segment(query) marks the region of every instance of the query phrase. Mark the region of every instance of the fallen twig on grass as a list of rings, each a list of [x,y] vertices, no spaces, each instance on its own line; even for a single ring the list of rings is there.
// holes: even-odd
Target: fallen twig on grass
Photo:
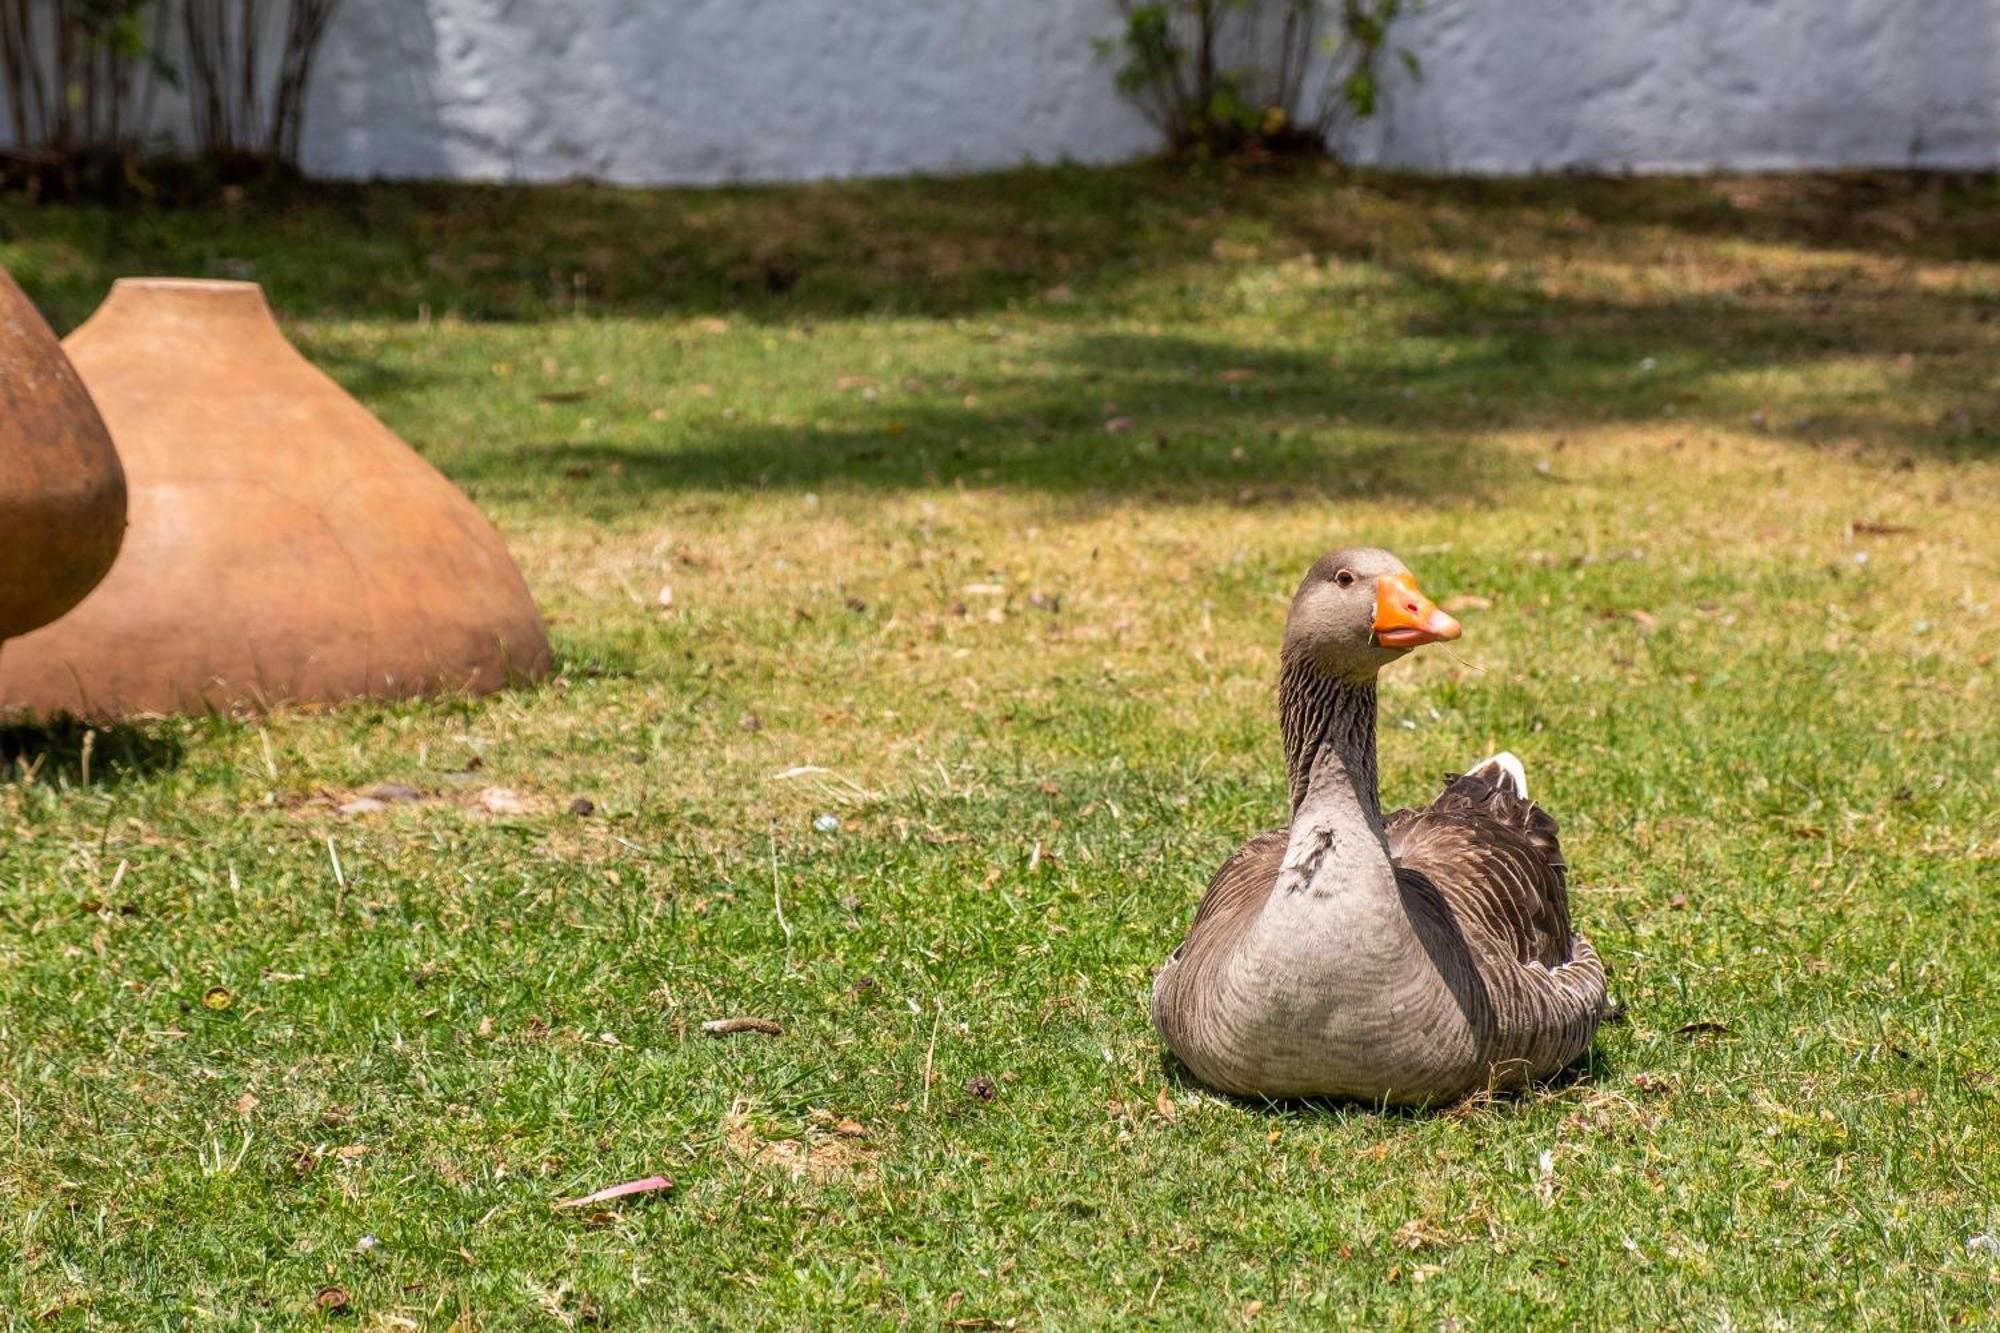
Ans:
[[[783,1035],[783,1028],[779,1023],[765,1018],[744,1016],[712,1020],[702,1023],[701,1030],[706,1034],[719,1037],[749,1032],[773,1036]]]

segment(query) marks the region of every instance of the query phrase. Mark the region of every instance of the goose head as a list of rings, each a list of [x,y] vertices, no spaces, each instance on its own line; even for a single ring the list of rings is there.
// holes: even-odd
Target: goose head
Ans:
[[[1458,639],[1462,626],[1424,595],[1410,569],[1389,552],[1375,548],[1347,548],[1326,553],[1307,573],[1292,601],[1285,631],[1282,658],[1289,664],[1308,666],[1328,678],[1358,685],[1371,683],[1381,668],[1421,644]]]

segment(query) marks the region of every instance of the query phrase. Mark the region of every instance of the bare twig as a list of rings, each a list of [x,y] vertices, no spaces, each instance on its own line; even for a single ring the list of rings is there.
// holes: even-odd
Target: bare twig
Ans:
[[[788,956],[792,941],[792,931],[785,917],[782,903],[781,878],[775,851],[774,839],[769,847],[774,907],[774,913],[785,938]]]
[[[940,1005],[936,1013],[927,1048],[922,1077],[922,1112],[927,1115],[930,1102],[930,1090],[933,1079],[934,1059],[938,1033],[942,1018],[942,1008]]]

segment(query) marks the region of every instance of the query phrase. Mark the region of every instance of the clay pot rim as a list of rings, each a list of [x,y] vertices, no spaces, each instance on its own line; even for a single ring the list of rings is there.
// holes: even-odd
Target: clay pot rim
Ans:
[[[251,280],[217,279],[179,276],[142,276],[121,277],[114,280],[112,289],[207,291],[221,293],[262,293],[263,289],[260,283]]]
[[[254,317],[275,322],[275,313],[261,284],[253,281],[180,277],[142,276],[117,278],[92,319],[104,311],[135,305],[144,308],[153,304],[145,298],[160,297],[170,302],[195,302],[219,311],[230,311],[241,317]]]
[[[64,349],[74,352],[80,341],[95,338],[107,323],[172,319],[200,310],[209,318],[225,320],[239,327],[265,328],[282,339],[276,314],[261,283],[241,280],[142,275],[117,278],[96,310],[63,340]],[[287,342],[287,350],[297,355]]]

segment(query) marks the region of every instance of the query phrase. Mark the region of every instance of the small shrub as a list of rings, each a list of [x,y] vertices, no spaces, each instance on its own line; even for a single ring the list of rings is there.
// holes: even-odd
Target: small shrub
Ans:
[[[179,0],[197,147],[203,156],[230,174],[248,176],[296,166],[314,61],[340,0]],[[275,71],[266,74],[261,65],[272,31],[281,34]]]
[[[221,185],[290,173],[295,170],[315,60],[340,0],[0,0],[0,77],[12,133],[12,146],[0,149],[0,185],[43,194],[119,195],[131,191],[191,189],[197,196]],[[194,136],[194,161],[152,161],[142,181],[138,167],[162,84],[184,90]]]
[[[1124,21],[1119,35],[1098,42],[1100,57],[1118,60],[1116,84],[1161,131],[1171,152],[1218,156],[1248,149],[1326,151],[1332,136],[1345,125],[1377,115],[1382,101],[1381,62],[1392,53],[1414,76],[1421,71],[1413,51],[1392,44],[1392,29],[1423,0],[1114,0]]]
[[[33,188],[73,193],[86,178],[124,178],[138,152],[156,85],[173,80],[173,70],[156,56],[166,11],[149,0],[0,0],[0,74],[14,143],[1,176],[14,177]]]

